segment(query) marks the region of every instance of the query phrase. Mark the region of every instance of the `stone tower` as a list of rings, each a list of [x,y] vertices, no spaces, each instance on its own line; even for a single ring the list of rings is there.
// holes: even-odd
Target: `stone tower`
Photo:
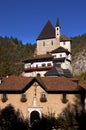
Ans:
[[[60,35],[59,37],[60,33],[59,31],[58,37],[57,35],[56,37],[56,32],[57,34],[59,30],[60,31],[60,27],[57,26],[55,31],[55,29],[49,20],[48,21],[42,30],[37,39],[37,54],[39,55],[44,54],[48,54],[46,53],[50,52],[55,49],[59,47],[60,44],[59,39]]]

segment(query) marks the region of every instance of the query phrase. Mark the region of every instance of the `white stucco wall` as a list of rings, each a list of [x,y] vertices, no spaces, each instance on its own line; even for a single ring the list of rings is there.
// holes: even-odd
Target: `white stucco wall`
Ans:
[[[64,69],[69,69],[70,71],[70,62],[65,60],[65,62],[61,64],[61,67]]]
[[[56,58],[61,58],[64,57],[62,58],[67,57],[66,53],[64,52],[63,52],[61,53],[55,53],[51,54],[54,56],[54,60]]]
[[[60,42],[60,46],[65,47],[63,48],[68,49],[69,52],[71,52],[71,42],[69,41],[65,41],[63,42],[64,41]]]

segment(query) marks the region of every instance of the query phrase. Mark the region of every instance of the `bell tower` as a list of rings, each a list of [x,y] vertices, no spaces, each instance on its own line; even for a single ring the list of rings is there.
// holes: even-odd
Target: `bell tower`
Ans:
[[[60,27],[59,19],[57,19],[55,30],[56,38],[58,38],[60,42]]]

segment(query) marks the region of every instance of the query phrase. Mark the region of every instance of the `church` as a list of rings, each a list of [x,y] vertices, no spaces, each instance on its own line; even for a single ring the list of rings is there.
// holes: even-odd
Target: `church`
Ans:
[[[27,77],[33,76],[33,77],[37,75],[45,76],[47,71],[51,70],[53,67],[57,67],[62,73],[64,76],[64,71],[68,73],[69,73],[69,75],[71,75],[70,72],[71,74],[72,69],[71,64],[71,39],[64,35],[62,35],[60,31],[61,31],[60,26],[59,20],[57,20],[55,29],[49,20],[47,21],[49,22],[47,22],[42,30],[39,35],[37,39],[37,46],[33,56],[25,60],[24,63],[25,64],[24,69],[23,76],[29,76]]]
[[[71,109],[73,109],[76,104],[76,100],[78,100],[80,104],[77,104],[79,111],[86,111],[86,84],[84,85],[79,84],[78,79],[74,79],[72,75],[71,56],[71,46],[72,42],[71,39],[66,36],[61,34],[61,29],[60,25],[59,20],[57,20],[55,29],[49,20],[48,22],[47,22],[42,30],[38,36],[37,41],[37,45],[33,56],[28,58],[23,61],[24,65],[24,69],[21,75],[19,76],[13,75],[5,77],[0,79],[0,108],[3,108],[9,104],[13,105],[16,109],[18,109],[23,113],[24,117],[28,117],[31,121],[34,117],[37,117],[33,115],[37,115],[40,118],[42,118],[42,115],[47,115],[51,113],[55,114],[56,118],[59,114],[64,114],[64,109],[69,105],[67,104],[71,104]]]

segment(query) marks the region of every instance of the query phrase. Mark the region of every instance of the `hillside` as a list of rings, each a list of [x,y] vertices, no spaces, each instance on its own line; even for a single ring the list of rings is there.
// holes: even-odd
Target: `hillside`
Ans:
[[[23,66],[22,61],[27,58],[33,54],[35,48],[35,44],[32,44],[28,43],[24,45],[23,44],[23,43],[16,38],[12,38],[11,36],[11,38],[7,37],[0,37],[0,76],[4,76],[14,74],[20,74],[23,68]]]
[[[72,38],[72,61],[73,73],[75,74],[86,73],[86,34],[83,34],[83,35],[75,37]]]

